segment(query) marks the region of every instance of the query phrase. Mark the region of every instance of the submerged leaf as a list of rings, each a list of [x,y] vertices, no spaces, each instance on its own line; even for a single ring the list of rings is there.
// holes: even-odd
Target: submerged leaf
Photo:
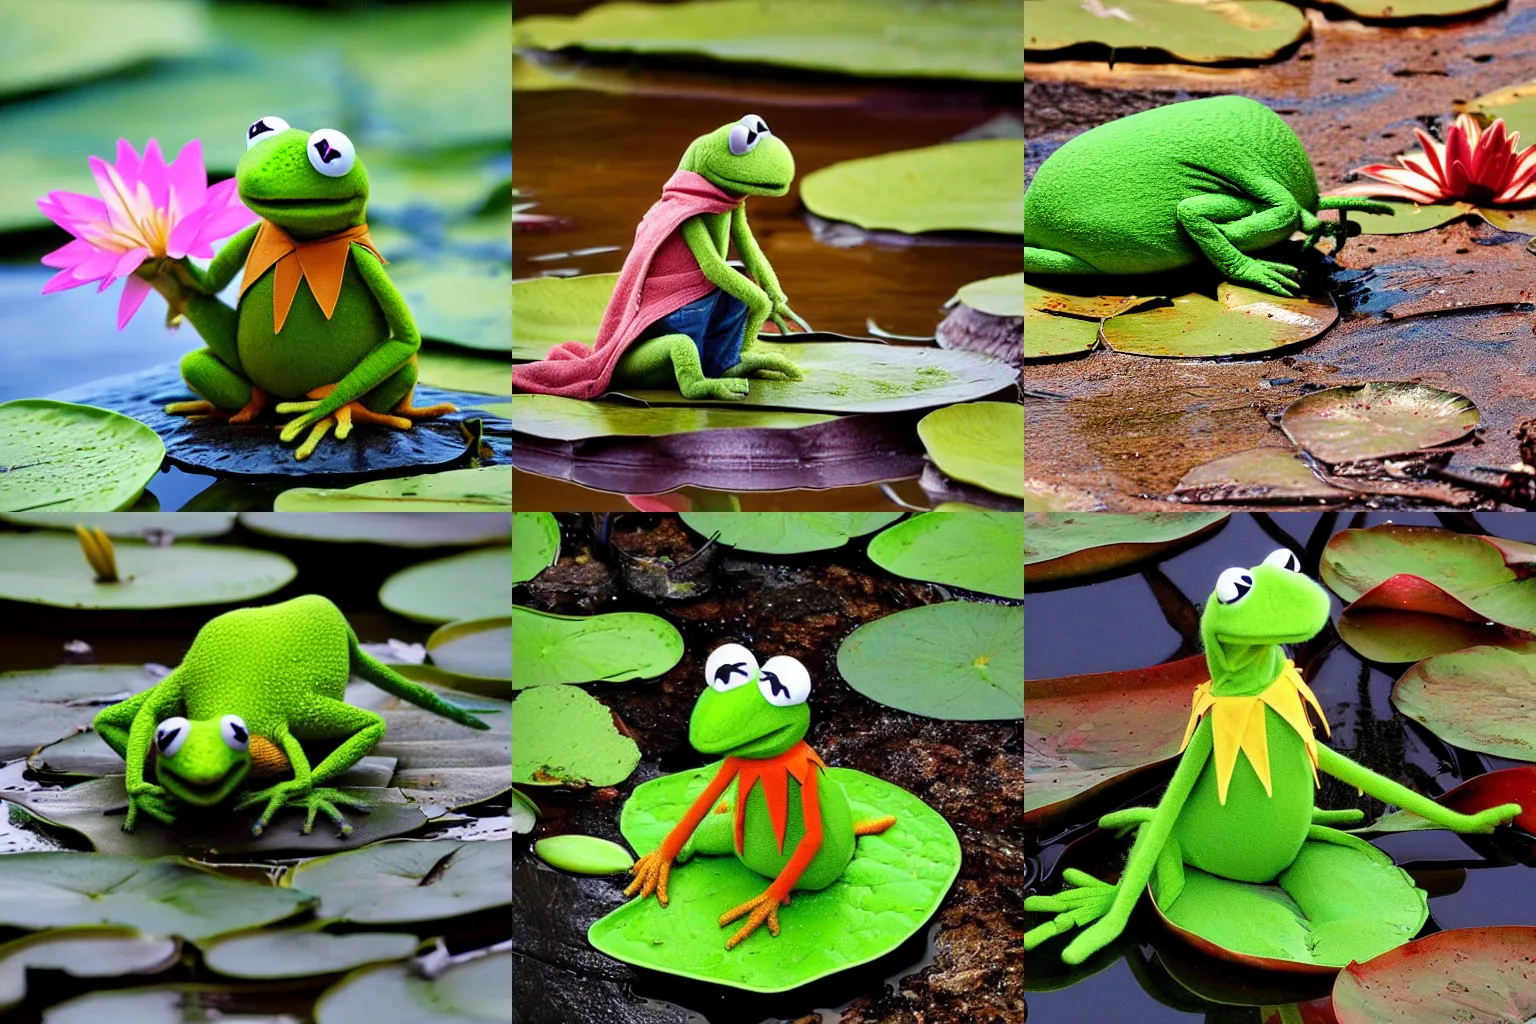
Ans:
[[[513,514],[512,561],[512,580],[514,584],[532,579],[557,560],[560,546],[560,530],[558,522],[550,512],[523,512]]]
[[[166,453],[161,440],[148,426],[104,408],[42,399],[31,399],[0,403],[0,510],[11,512],[38,510],[59,511],[112,512],[130,508],[159,470]]]
[[[1028,515],[1025,528],[1026,582],[1037,583],[1050,582],[1123,570],[1144,560],[1152,559],[1221,527],[1229,513],[1176,513],[1086,514],[1065,512]]]
[[[965,230],[1018,235],[1023,231],[1023,207],[1024,143],[1022,139],[994,139],[951,143],[835,163],[805,175],[800,184],[801,199],[811,212],[832,220],[852,223],[866,229],[888,229],[911,233]]]
[[[527,688],[513,702],[513,777],[516,782],[533,785],[600,786],[615,785],[627,778],[639,762],[640,753],[634,741],[617,730],[612,712],[577,686],[556,685]]]
[[[1024,406],[1010,402],[973,402],[944,407],[927,414],[917,425],[918,433],[933,462],[949,477],[1003,495],[1022,498],[1024,494]]]
[[[402,570],[386,579],[379,592],[379,602],[392,611],[417,621],[438,624],[504,614],[511,602],[512,577],[509,570],[510,552],[506,546],[478,550],[421,563]]]
[[[989,512],[932,512],[915,516],[878,534],[866,549],[870,560],[888,571],[904,577],[954,585],[982,593],[1016,599],[1024,598],[1023,561],[1023,517],[1017,513]]]
[[[512,685],[514,689],[572,683],[624,681],[659,677],[679,662],[685,649],[681,634],[664,618],[644,612],[619,612],[590,616],[563,616],[516,606],[512,608]]]
[[[1282,415],[1281,427],[1292,441],[1327,463],[1381,458],[1445,444],[1466,436],[1478,426],[1481,416],[1472,401],[1464,395],[1416,383],[1374,382],[1325,389],[1305,395],[1290,404]]]
[[[1084,4],[1074,0],[1030,0],[1025,35],[1025,52],[1043,54],[1093,42],[1107,47],[1117,62],[1135,58],[1136,51],[1161,51],[1191,63],[1218,63],[1233,60],[1260,61],[1271,59],[1307,34],[1309,22],[1299,9],[1277,0],[1220,0],[1192,4],[1175,0],[1108,0]],[[1139,59],[1157,59],[1144,52]]]
[[[832,549],[843,546],[849,539],[872,532],[900,518],[901,513],[740,513],[685,512],[680,516],[689,527],[706,537],[718,535],[719,543],[742,550],[771,554],[792,554]]]

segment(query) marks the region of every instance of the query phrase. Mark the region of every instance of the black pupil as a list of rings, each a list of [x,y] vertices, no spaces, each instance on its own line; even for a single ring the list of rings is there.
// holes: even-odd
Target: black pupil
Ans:
[[[715,681],[722,684],[729,684],[732,673],[738,673],[746,675],[743,663],[727,663],[718,667],[715,673]]]
[[[246,742],[247,736],[246,730],[241,724],[232,722],[230,725],[231,731],[234,737],[238,742],[242,743]]]
[[[327,140],[322,138],[313,145],[320,157],[323,163],[329,163],[331,160],[340,158],[341,154],[340,151],[330,146]]]
[[[782,696],[786,697],[790,696],[788,689],[784,686],[780,682],[775,674],[767,671],[761,673],[762,677],[769,682],[771,691],[776,696]]]
[[[263,120],[255,123],[250,128],[248,134],[248,138],[253,138],[260,134],[274,130]]]
[[[162,752],[166,749],[180,732],[180,727],[165,730],[158,734],[158,741],[159,747]]]

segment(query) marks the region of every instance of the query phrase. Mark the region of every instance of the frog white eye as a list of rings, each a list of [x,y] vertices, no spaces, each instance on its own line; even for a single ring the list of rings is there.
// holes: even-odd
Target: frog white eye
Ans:
[[[243,751],[247,749],[249,744],[249,733],[244,721],[240,716],[231,714],[223,717],[220,723],[220,731],[225,744],[235,751]]]
[[[1240,602],[1254,587],[1254,580],[1248,569],[1233,567],[1223,571],[1218,578],[1215,589],[1217,598],[1221,603],[1228,605]]]
[[[283,119],[275,116],[267,116],[259,119],[250,125],[247,131],[246,147],[248,150],[261,141],[272,135],[289,129],[290,125]]]
[[[718,648],[709,655],[706,664],[706,680],[709,686],[719,692],[726,692],[751,682],[758,673],[758,664],[754,655],[742,645],[729,643]]]
[[[175,756],[184,744],[191,725],[185,717],[171,717],[160,722],[156,729],[155,742],[159,756],[169,758]]]
[[[729,147],[733,155],[740,156],[744,155],[756,147],[761,137],[770,133],[766,123],[756,115],[748,114],[731,128],[729,135]]]
[[[808,672],[799,661],[789,656],[780,655],[769,659],[760,669],[758,686],[763,696],[768,702],[777,706],[786,707],[804,703],[808,698],[811,686]]]
[[[328,128],[315,131],[309,137],[306,148],[309,161],[316,171],[328,177],[343,177],[351,170],[355,162],[355,149],[350,139],[338,130]]]
[[[1263,560],[1264,564],[1278,567],[1294,573],[1301,573],[1301,564],[1294,552],[1287,548],[1281,548],[1272,552]]]

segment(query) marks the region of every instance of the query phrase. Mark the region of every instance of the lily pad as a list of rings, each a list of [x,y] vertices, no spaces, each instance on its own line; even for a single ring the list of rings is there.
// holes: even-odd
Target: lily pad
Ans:
[[[1210,64],[1236,60],[1261,61],[1272,59],[1308,33],[1308,23],[1301,10],[1276,0],[1221,0],[1189,4],[1174,0],[1093,0],[1089,4],[1070,0],[1031,0],[1024,30],[1026,55],[1039,56],[1085,44],[1100,44],[1108,48],[1114,61],[1123,62],[1142,52],[1140,59],[1155,59],[1157,50],[1184,61]]]
[[[504,513],[478,512],[420,512],[404,517],[393,512],[335,511],[331,512],[241,512],[241,523],[249,529],[267,535],[333,543],[364,543],[403,547],[427,547],[486,544],[504,540],[508,535],[508,516]],[[428,478],[402,478],[418,480],[439,479],[461,473],[492,472],[488,470],[451,471]],[[372,485],[362,485],[349,491],[328,493],[347,494]],[[498,471],[503,477],[509,475],[503,469]]]
[[[1386,664],[1408,664],[1436,654],[1484,645],[1506,645],[1531,636],[1474,618],[1383,607],[1346,608],[1337,621],[1338,635],[1350,648],[1365,659]],[[1416,578],[1404,576],[1395,579],[1407,582]]]
[[[640,753],[633,739],[619,733],[612,712],[577,686],[539,686],[524,690],[513,703],[513,781],[530,785],[613,786],[627,778],[639,762]]]
[[[1536,976],[1530,969],[1536,954],[1536,927],[1502,926],[1441,931],[1422,937],[1362,963],[1349,964],[1338,976],[1333,987],[1333,1010],[1339,1024],[1439,1024],[1446,1021],[1465,1021],[1471,1024],[1514,1024],[1536,1016]]]
[[[435,1024],[501,1024],[512,1019],[512,954],[506,951],[459,963],[430,979],[404,965],[389,965],[356,971],[323,994],[315,1006],[316,1024],[351,1024],[356,1021],[368,1021],[372,1024],[410,1024],[429,1019]]]
[[[1172,494],[1173,500],[1197,503],[1256,502],[1326,504],[1351,499],[1356,493],[1327,484],[1316,475],[1301,455],[1289,449],[1267,447],[1234,453],[1193,468],[1181,478]]]
[[[1420,204],[1376,198],[1375,201],[1392,208],[1392,214],[1378,214],[1350,211],[1348,215],[1349,222],[1360,224],[1362,233],[1368,235],[1392,235],[1412,233],[1432,229],[1462,217],[1473,211],[1473,207],[1470,203],[1454,202],[1430,204]]]
[[[959,302],[979,311],[998,317],[1021,317],[1025,315],[1024,292],[1025,288],[1024,275],[1020,273],[992,277],[968,283],[960,288],[950,302]]]
[[[873,562],[898,576],[948,584],[1005,598],[1023,599],[1023,519],[1021,514],[994,512],[931,512],[915,516],[880,533],[870,543],[866,553]]]
[[[512,685],[514,689],[572,683],[624,681],[659,677],[678,663],[684,652],[684,641],[675,627],[659,616],[641,612],[619,612],[589,616],[562,616],[516,606],[512,610]]]
[[[511,387],[511,363],[507,360],[466,353],[435,345],[425,345],[418,354],[418,379],[420,384],[450,390],[496,396],[509,394]]]
[[[19,512],[0,514],[0,521],[23,526],[73,531],[77,524],[92,530],[100,529],[111,537],[143,537],[154,535],[172,538],[195,538],[223,535],[233,528],[236,516],[232,513],[183,513],[122,512],[106,514],[54,512]]]
[[[518,790],[514,788],[508,792],[511,798],[510,811],[512,830],[515,834],[526,834],[532,831],[536,824],[540,813],[536,804]]]
[[[431,260],[404,260],[390,267],[390,276],[408,305],[419,330],[424,338],[480,351],[507,352],[512,332],[511,313],[507,300],[512,281],[510,265],[496,261],[449,257],[439,254]]]
[[[152,859],[84,853],[20,853],[6,857],[6,871],[0,874],[0,924],[29,929],[108,924],[134,928],[148,937],[179,937],[196,941],[281,920],[309,907],[315,899],[303,892],[228,878],[177,856]]]
[[[851,687],[873,700],[909,713],[935,718],[967,721],[1023,718],[1024,707],[1023,608],[1013,606],[952,601],[904,610],[861,625],[841,643],[837,656],[838,670]]]
[[[1536,760],[1536,640],[1504,647],[1482,646],[1435,655],[1414,665],[1395,683],[1391,697],[1396,708],[1447,742],[1472,750],[1523,760]]]
[[[894,230],[913,234],[930,231],[973,231],[1020,235],[1023,230],[1024,141],[1020,139],[990,139],[951,143],[840,162],[804,175],[800,185],[801,200],[812,213],[833,220],[853,223],[861,228]]]
[[[0,438],[4,438],[4,464],[0,466],[0,510],[19,513],[31,510],[109,512],[130,508],[159,470],[165,455],[164,445],[146,425],[106,409],[44,399],[31,399],[0,403]]]
[[[224,1008],[230,1002],[227,990],[223,986],[183,985],[119,989],[96,992],[66,1000],[43,1011],[42,1024],[98,1024],[102,1021],[121,1021],[133,1024],[200,1024],[211,1019],[227,1020],[234,1024],[292,1024],[293,1017],[249,1014],[226,1015]]]
[[[159,973],[177,964],[180,960],[181,942],[174,938],[151,938],[129,928],[97,927],[75,927],[52,930],[25,936],[0,945],[0,1010],[8,1009],[24,1001],[27,993],[26,974],[29,969],[62,971],[74,978],[114,978],[127,975]]]
[[[1470,113],[1486,126],[1496,119],[1503,118],[1509,132],[1519,131],[1528,142],[1536,133],[1536,81],[1527,81],[1502,88],[1479,96],[1463,105],[1458,105],[1458,112]]]
[[[61,607],[92,609],[147,609],[236,603],[282,590],[295,576],[298,570],[287,557],[270,552],[232,546],[181,543],[162,548],[131,539],[114,542],[119,583],[97,583],[75,536],[51,533],[0,533],[0,598]]]
[[[155,685],[158,680],[141,666],[93,665],[0,673],[0,762],[25,757],[34,750],[90,727],[96,713],[106,704],[118,702]]]
[[[432,840],[383,842],[352,851],[309,860],[298,865],[286,876],[283,884],[318,897],[320,918],[362,924],[394,924],[448,919],[511,903],[512,842],[508,840],[482,841]]]
[[[843,788],[856,821],[894,814],[898,822],[882,835],[859,837],[854,858],[840,879],[824,890],[796,892],[779,914],[782,936],[753,935],[733,951],[724,949],[730,931],[719,927],[719,914],[761,892],[767,881],[731,856],[698,856],[672,870],[669,883],[669,905],[664,910],[653,897],[631,901],[590,926],[587,938],[598,950],[625,962],[671,974],[758,992],[784,991],[879,958],[917,932],[934,912],[958,873],[962,853],[953,831],[944,818],[908,792],[878,778],[850,769],[830,768],[826,777]],[[621,813],[620,830],[636,851],[653,850],[717,771],[717,764],[652,780],[636,788]]]
[[[1513,819],[1513,824],[1530,833],[1536,828],[1536,767],[1522,766],[1489,772],[1476,776],[1435,798],[1436,802],[1459,813],[1471,815],[1508,803],[1522,804],[1522,812]],[[1443,827],[1410,811],[1400,809],[1381,816],[1370,825],[1353,831],[1363,833],[1390,832],[1443,829]]]
[[[478,550],[421,563],[398,572],[386,579],[379,593],[380,602],[388,609],[416,621],[437,624],[504,614],[511,602],[510,552],[505,546]]]
[[[1503,5],[1504,0],[1337,0],[1340,6],[1361,19],[1389,22],[1413,20],[1423,18],[1448,18],[1489,9]]]
[[[1215,301],[1197,292],[1173,298],[1170,304],[1107,318],[1102,327],[1104,342],[1115,351],[1147,356],[1175,358],[1209,358],[1264,353],[1314,339],[1326,331],[1338,318],[1338,311],[1329,298],[1317,300],[1306,297],[1285,298],[1223,281],[1218,287]]]
[[[534,578],[545,568],[557,561],[560,542],[559,524],[551,513],[543,512],[514,513],[512,549],[513,563],[513,583],[520,583]]]
[[[973,402],[947,406],[927,414],[918,422],[917,431],[932,461],[949,477],[984,488],[995,493],[1022,498],[1024,494],[1024,412],[1022,404],[1000,402]]]
[[[542,360],[553,346],[569,340],[577,340],[590,344],[595,338],[604,313],[618,278],[617,272],[564,278],[544,277],[516,281],[511,284],[512,328],[512,352],[514,360]]]
[[[573,873],[587,875],[607,875],[628,872],[635,861],[624,848],[612,842],[594,836],[567,834],[540,840],[534,844],[534,852],[544,861],[554,867]]]
[[[1024,312],[1024,358],[1029,359],[1055,358],[1092,351],[1099,343],[1101,321],[1050,313],[1030,307]]]
[[[740,409],[683,406],[654,408],[598,401],[583,401],[547,395],[519,394],[513,396],[511,417],[516,431],[544,438],[569,441],[600,437],[623,436],[657,437],[698,431],[748,427],[773,429],[792,428],[828,422],[836,418],[826,414],[754,408]]]
[[[679,515],[689,527],[706,537],[718,535],[719,543],[742,550],[770,554],[791,554],[833,549],[843,546],[849,539],[872,532],[900,518],[902,513],[741,513],[684,512]]]
[[[200,945],[207,968],[227,977],[257,979],[304,978],[350,970],[368,964],[405,959],[416,950],[421,941],[413,933],[365,932],[337,934],[311,929],[283,929],[231,935]]]
[[[1025,529],[1025,577],[1027,583],[1044,583],[1120,571],[1220,529],[1229,513],[1176,513],[1086,514],[1065,512],[1027,515]]]
[[[668,5],[599,4],[574,17],[545,16],[524,18],[514,22],[514,44],[519,48],[559,49],[576,46],[586,50],[701,55],[721,61],[762,63],[879,77],[930,77],[1015,81],[1021,76],[1018,50],[1019,8],[1009,0],[978,0],[948,9],[908,0],[778,0],[768,8],[753,0],[695,0]]]
[[[195,53],[207,43],[208,23],[201,8],[174,0],[64,0],[49,7],[21,6],[6,12],[7,57],[0,69],[0,95],[52,88],[158,58],[175,57]]]
[[[280,493],[273,502],[274,513],[314,513],[334,517],[336,513],[369,513],[380,514],[413,513],[474,514],[500,509],[511,510],[511,479],[506,467],[486,466],[366,482],[343,489],[313,488],[293,488]],[[402,523],[401,534],[410,528]]]
[[[434,665],[457,675],[499,680],[509,680],[512,666],[512,648],[511,617],[503,616],[451,623],[440,627],[429,636],[426,647]]]
[[[1445,444],[1463,438],[1477,427],[1481,418],[1474,403],[1464,395],[1416,383],[1374,382],[1325,389],[1308,394],[1289,404],[1282,417],[1280,426],[1291,440],[1327,463],[1381,458]]]

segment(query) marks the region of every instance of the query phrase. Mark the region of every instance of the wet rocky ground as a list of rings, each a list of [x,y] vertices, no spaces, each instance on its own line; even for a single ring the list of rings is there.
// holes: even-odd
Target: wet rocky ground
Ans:
[[[627,1024],[757,1024],[763,1022],[866,1024],[1002,1024],[1024,1019],[1021,901],[1026,867],[1023,845],[1023,751],[1019,723],[938,721],[904,713],[872,702],[843,683],[835,668],[836,647],[856,626],[897,611],[946,599],[945,587],[894,579],[865,560],[861,539],[838,551],[788,557],[725,553],[715,565],[713,589],[691,600],[663,602],[639,596],[621,580],[618,555],[596,543],[603,517],[562,515],[562,558],[532,583],[516,589],[516,602],[565,615],[634,609],[664,616],[682,632],[687,647],[682,661],[658,681],[588,685],[642,750],[636,773],[617,787],[532,792],[543,813],[534,833],[517,840],[514,880],[516,1011],[520,1024],[561,1024],[587,1020]],[[951,822],[964,852],[959,877],[929,926],[880,961],[774,997],[741,992],[636,969],[598,953],[585,940],[587,926],[624,902],[622,877],[580,878],[549,869],[532,856],[532,840],[575,831],[623,842],[617,826],[619,810],[636,785],[704,762],[687,742],[687,721],[702,686],[703,659],[726,640],[793,656],[803,661],[813,677],[811,744],[829,765],[854,768],[893,782],[921,798]],[[668,554],[675,562],[694,552],[696,542],[675,517],[634,514],[612,518],[612,543],[632,555]]]

